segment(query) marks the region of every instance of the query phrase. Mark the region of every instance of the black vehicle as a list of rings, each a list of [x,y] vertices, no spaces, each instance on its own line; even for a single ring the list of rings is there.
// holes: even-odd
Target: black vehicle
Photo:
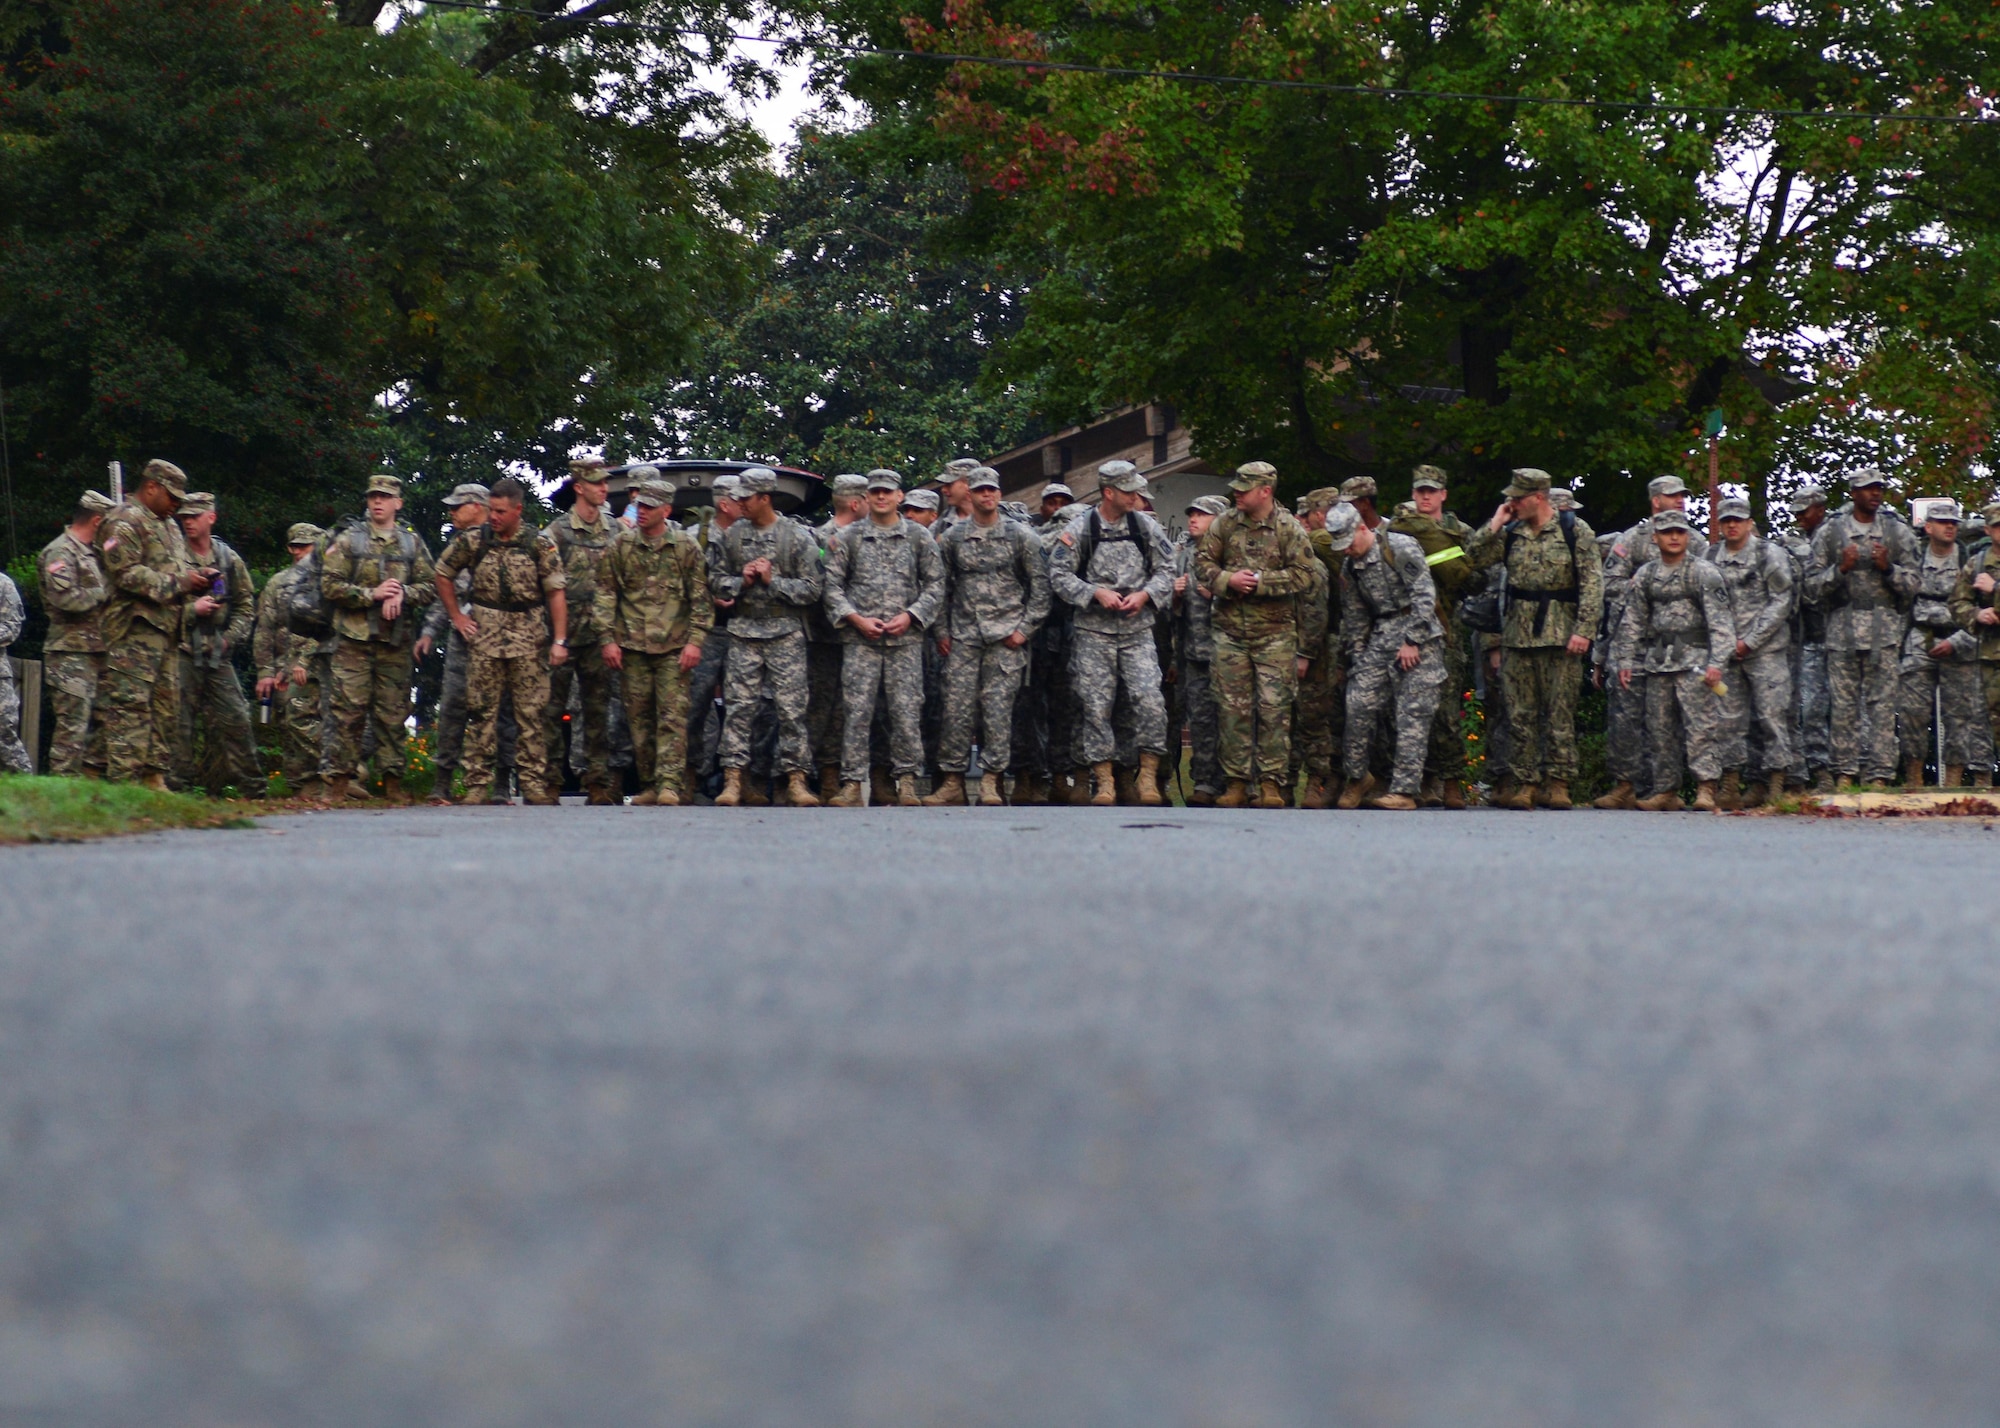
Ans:
[[[622,513],[628,503],[631,467],[644,464],[655,466],[676,488],[674,514],[684,518],[699,508],[713,506],[712,486],[718,476],[737,474],[762,462],[690,459],[635,462],[609,468],[609,510]],[[773,503],[782,515],[809,515],[827,504],[830,495],[822,476],[792,466],[772,466],[779,480]],[[556,509],[567,510],[574,498],[567,482],[551,498]]]

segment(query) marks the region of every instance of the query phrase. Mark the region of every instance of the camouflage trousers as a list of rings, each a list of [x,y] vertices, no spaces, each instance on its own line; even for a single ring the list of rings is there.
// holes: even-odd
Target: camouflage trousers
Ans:
[[[1511,727],[1504,683],[1493,660],[1499,651],[1477,648],[1475,672],[1482,688],[1485,756],[1481,773],[1495,780],[1503,773],[1511,773]]]
[[[1165,706],[1154,634],[1150,629],[1115,635],[1080,629],[1072,631],[1070,674],[1080,713],[1080,729],[1071,754],[1080,766],[1112,761],[1117,748],[1112,718],[1122,686],[1131,704],[1132,740],[1136,751],[1165,754]]]
[[[1988,723],[1989,733],[1996,733],[1996,738],[2000,735],[2000,702],[2000,662],[1982,662],[1979,669]],[[1988,759],[1989,764],[2000,765],[2000,751]]]
[[[1939,661],[1919,653],[1904,655],[1899,673],[1898,714],[1900,748],[1903,759],[1931,762],[1937,752],[1933,738],[1934,716],[1942,705],[1943,764],[1981,768],[1992,764],[1993,744],[1977,661],[1955,658]]]
[[[946,660],[929,634],[921,641],[923,686],[919,725],[924,768],[935,783],[942,770],[942,750],[945,722],[945,674]]]
[[[0,650],[0,772],[25,774],[33,772],[33,762],[20,737],[21,702],[11,660]]]
[[[1643,796],[1653,791],[1648,755],[1647,722],[1647,685],[1651,676],[1634,668],[1629,689],[1624,687],[1617,673],[1606,664],[1604,689],[1606,704],[1606,769],[1614,781],[1630,783]]]
[[[1577,765],[1575,713],[1581,685],[1582,659],[1561,646],[1504,648],[1500,673],[1507,710],[1509,770],[1519,784],[1537,784],[1546,779],[1568,782],[1575,778]]]
[[[1291,720],[1298,689],[1296,633],[1290,629],[1242,640],[1218,628],[1214,632],[1210,675],[1217,714],[1220,765],[1225,779],[1249,781],[1254,777],[1275,781],[1284,778],[1291,767]]]
[[[475,648],[470,652],[466,686],[468,717],[461,769],[467,791],[493,787],[499,739],[500,716],[504,701],[511,700],[516,722],[516,765],[523,797],[534,798],[559,790],[548,756],[546,713],[550,688],[550,668],[545,653],[508,657],[484,655]]]
[[[750,768],[754,727],[761,697],[768,689],[775,707],[777,727],[776,773],[807,772],[811,766],[806,724],[808,697],[808,643],[802,631],[768,639],[746,638],[731,632],[723,681],[724,716],[719,762],[723,768]]]
[[[1011,767],[1015,701],[1029,666],[1029,647],[1011,648],[1001,642],[982,643],[968,638],[955,639],[944,666],[942,726],[939,757],[940,767],[947,772],[970,772],[972,743],[978,738],[982,770],[999,773]]]
[[[86,765],[102,772],[105,765],[104,733],[101,723],[92,724],[107,657],[100,653],[59,651],[45,653],[45,679],[54,725],[49,754],[49,772],[53,775],[77,776]]]
[[[1421,787],[1432,727],[1445,679],[1445,664],[1440,641],[1431,640],[1420,646],[1418,663],[1406,671],[1396,661],[1402,638],[1394,635],[1374,639],[1354,658],[1346,682],[1346,730],[1342,769],[1347,780],[1357,780],[1369,773],[1373,741],[1380,725],[1387,721],[1393,731],[1394,750],[1389,792],[1414,797]]]
[[[611,704],[616,696],[617,674],[603,662],[601,641],[588,635],[570,646],[569,660],[551,670],[545,737],[551,763],[551,777],[560,783],[564,762],[571,762],[569,744],[579,738],[582,742],[582,783],[587,790],[611,788]],[[563,716],[568,709],[573,689],[580,688],[581,720],[569,725],[566,740]]]
[[[1195,788],[1212,794],[1221,793],[1224,782],[1219,753],[1219,730],[1218,711],[1213,695],[1210,662],[1188,659],[1180,663],[1177,691],[1181,720],[1187,731],[1190,750],[1190,772]]]
[[[1896,709],[1898,658],[1896,649],[1826,651],[1830,707],[1831,767],[1843,778],[1887,781],[1896,778]]]
[[[461,766],[469,716],[467,690],[470,651],[462,636],[453,629],[447,637],[437,716],[437,738],[434,761],[435,768],[450,771]],[[495,753],[495,778],[517,767],[518,727],[510,700],[502,700]]]
[[[1305,676],[1299,680],[1292,715],[1292,751],[1294,760],[1304,767],[1311,779],[1331,780],[1344,745],[1346,725],[1345,652],[1331,637],[1309,664]]]
[[[1466,774],[1465,742],[1462,724],[1465,696],[1471,685],[1471,673],[1462,633],[1448,622],[1442,648],[1444,675],[1429,735],[1425,771],[1428,776],[1462,782]]]
[[[1050,779],[1067,772],[1073,763],[1068,750],[1074,724],[1066,629],[1053,637],[1047,627],[1031,642],[1028,678],[1015,699],[1015,723],[1011,744],[1012,773]]]
[[[314,655],[307,665],[308,681],[302,685],[291,683],[273,696],[280,722],[281,768],[286,780],[295,790],[303,779],[320,776],[323,771],[327,656]]]
[[[365,734],[372,723],[375,739],[376,770],[386,779],[400,777],[405,765],[406,722],[411,708],[412,653],[409,647],[340,637],[332,654],[330,675],[332,732],[328,765],[330,777],[352,777],[360,771]]]
[[[845,644],[838,640],[808,640],[808,734],[815,764],[826,765],[838,763],[841,759],[845,712],[842,679]]]
[[[200,785],[215,793],[232,784],[244,791],[263,791],[265,781],[252,737],[250,709],[232,664],[199,664],[184,652],[180,657],[180,698],[177,712],[173,777],[184,788]],[[204,746],[198,758],[196,748],[198,723]]]
[[[1830,767],[1833,761],[1830,730],[1831,700],[1827,652],[1824,645],[1795,646],[1794,683],[1798,712],[1797,757],[1812,773]]]
[[[156,773],[164,776],[171,766],[179,700],[179,659],[173,641],[152,626],[135,623],[125,637],[108,649],[97,709],[103,730],[107,778],[116,781],[135,781]]]
[[[913,639],[897,645],[857,642],[846,646],[842,677],[844,716],[841,775],[844,782],[866,782],[871,764],[871,737],[879,698],[889,731],[889,763],[893,776],[914,775],[925,760],[921,723],[925,690],[924,639]]]
[[[626,717],[633,738],[636,767],[643,788],[683,793],[686,764],[690,675],[680,669],[680,651],[648,653],[627,649],[623,651],[622,691]]]
[[[1734,660],[1725,671],[1725,692],[1720,701],[1720,760],[1722,769],[1768,775],[1772,772],[1795,773],[1794,702],[1789,649],[1756,651],[1746,660]]]
[[[1703,680],[1701,670],[1649,674],[1646,680],[1648,751],[1655,793],[1680,791],[1684,766],[1700,782],[1714,782],[1722,773],[1723,702]]]

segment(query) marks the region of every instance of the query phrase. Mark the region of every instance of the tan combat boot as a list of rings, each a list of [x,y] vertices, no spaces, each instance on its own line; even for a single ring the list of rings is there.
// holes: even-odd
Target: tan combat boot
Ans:
[[[1341,810],[1353,810],[1358,808],[1375,787],[1375,781],[1372,774],[1364,774],[1360,779],[1349,782],[1343,790],[1336,803],[1336,807]]]
[[[1946,765],[1940,787],[1953,788],[1964,788],[1964,767],[1960,765]]]
[[[631,798],[630,805],[635,807],[656,806],[661,798],[658,790],[646,789]]]
[[[1766,792],[1766,802],[1774,806],[1785,796],[1786,790],[1785,774],[1781,771],[1775,771],[1770,775]]]
[[[166,782],[164,774],[158,771],[154,771],[145,775],[140,781],[140,786],[151,791],[164,793],[171,791]]]
[[[1602,810],[1630,810],[1636,807],[1637,799],[1631,781],[1619,780],[1612,790],[1593,801],[1593,807]]]
[[[657,791],[655,798],[655,806],[669,807],[680,806],[683,801],[681,794],[677,790],[670,788],[662,788]]]
[[[992,807],[1005,806],[1006,802],[999,773],[983,772],[980,780],[978,802],[981,807]]]
[[[742,785],[742,802],[744,806],[761,808],[771,806],[771,799],[765,789],[763,779],[749,774],[746,769]]]
[[[1973,775],[1972,785],[1975,789],[1990,790],[1993,786],[1993,770],[1983,768],[1975,771]]]
[[[921,806],[922,801],[918,794],[916,781],[914,775],[904,775],[896,779],[896,802],[901,807],[916,807]]]
[[[966,800],[966,787],[962,773],[948,773],[935,790],[922,800],[923,805],[932,807],[949,806],[962,806]]]
[[[1016,806],[1039,806],[1045,802],[1047,796],[1038,775],[1030,773],[1017,776],[1013,801]],[[982,777],[982,803],[984,802]]]
[[[326,797],[330,803],[337,804],[351,798],[351,780],[346,776],[335,776],[326,781]]]
[[[789,806],[800,808],[820,807],[820,800],[809,785],[806,774],[802,771],[794,770],[788,774],[786,796]]]
[[[1139,805],[1157,808],[1166,802],[1159,787],[1158,776],[1160,755],[1142,752],[1136,779],[1136,788]]]
[[[1334,799],[1325,779],[1318,776],[1309,774],[1298,804],[1299,808],[1307,810],[1323,810],[1328,808]]]
[[[1831,768],[1822,768],[1812,776],[1811,791],[1816,795],[1832,795],[1836,790],[1835,776]]]
[[[1213,806],[1218,808],[1235,809],[1248,806],[1249,799],[1245,780],[1232,779],[1227,781],[1226,790],[1214,799]]]
[[[1516,811],[1531,811],[1538,806],[1538,786],[1530,783],[1517,785],[1506,798],[1497,802],[1495,806]]]
[[[1117,806],[1136,806],[1139,802],[1136,783],[1136,771],[1121,765],[1114,765],[1113,777]]]
[[[723,769],[724,787],[714,800],[715,806],[728,807],[737,807],[743,803],[743,769],[736,767]]]
[[[1502,773],[1495,783],[1490,804],[1495,807],[1503,807],[1509,804],[1515,791],[1515,781],[1510,773]]]
[[[1420,791],[1416,801],[1422,808],[1436,808],[1442,806],[1443,798],[1440,776],[1432,775],[1424,778],[1420,786]]]
[[[1256,805],[1260,808],[1282,810],[1290,807],[1283,788],[1276,780],[1265,779],[1261,781],[1259,798]]]
[[[1217,806],[1217,796],[1210,790],[1197,786],[1186,795],[1186,806],[1193,808],[1211,808]]]
[[[1692,805],[1692,811],[1714,813],[1719,812],[1716,785],[1714,781],[1702,781],[1698,783],[1696,797]]]
[[[1549,795],[1547,786],[1543,784],[1529,786],[1531,794],[1532,806],[1536,808],[1547,808],[1549,804]]]
[[[1721,783],[1714,796],[1715,810],[1730,812],[1738,811],[1743,805],[1742,790],[1739,771],[1731,769],[1724,772]]]
[[[1637,802],[1636,808],[1642,811],[1667,812],[1681,811],[1683,806],[1676,790],[1665,790]]]
[[[467,785],[462,795],[457,801],[460,806],[485,806],[491,797],[491,785]]]
[[[893,805],[896,801],[896,791],[887,769],[877,766],[870,769],[870,805],[879,807]]]
[[[1408,796],[1391,792],[1371,798],[1367,801],[1367,806],[1373,809],[1388,811],[1416,811],[1419,807],[1419,801]]]
[[[1542,787],[1540,805],[1554,811],[1569,811],[1574,806],[1569,794],[1566,780],[1550,779]]]
[[[831,801],[829,806],[841,808],[863,808],[863,785],[858,781],[850,781],[842,784],[838,792]]]
[[[1467,807],[1466,788],[1462,780],[1450,779],[1444,781],[1442,789],[1442,806],[1447,810],[1462,811]]]
[[[1093,803],[1092,786],[1093,769],[1088,765],[1079,765],[1073,771],[1067,801],[1069,806],[1078,807],[1089,806]]]
[[[586,806],[614,806],[618,801],[608,785],[599,784],[586,787]]]
[[[829,801],[838,796],[841,784],[838,764],[822,764],[819,769],[820,779],[819,795],[822,799]]]
[[[1904,765],[1903,785],[1906,789],[1915,790],[1924,787],[1923,764],[1922,759],[1906,759]]]
[[[1114,806],[1117,801],[1117,791],[1113,765],[1108,760],[1094,765],[1091,770],[1091,784],[1093,791],[1090,801],[1092,806]]]

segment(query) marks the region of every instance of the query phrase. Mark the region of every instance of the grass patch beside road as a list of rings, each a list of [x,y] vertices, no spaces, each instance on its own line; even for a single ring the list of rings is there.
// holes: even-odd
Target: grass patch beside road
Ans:
[[[72,841],[89,838],[181,828],[249,827],[250,821],[237,805],[191,795],[155,792],[136,786],[76,778],[0,774],[0,844]]]

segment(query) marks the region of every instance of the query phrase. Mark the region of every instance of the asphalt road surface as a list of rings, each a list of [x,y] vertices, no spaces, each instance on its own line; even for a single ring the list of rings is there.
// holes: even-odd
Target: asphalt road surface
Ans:
[[[1588,814],[1345,815],[1053,809],[779,812],[563,808],[352,813],[273,819],[258,829],[0,851],[0,1424],[168,1428],[726,1425],[730,1428],[1761,1428],[1991,1428],[2000,1416],[2000,833],[1979,825]]]

